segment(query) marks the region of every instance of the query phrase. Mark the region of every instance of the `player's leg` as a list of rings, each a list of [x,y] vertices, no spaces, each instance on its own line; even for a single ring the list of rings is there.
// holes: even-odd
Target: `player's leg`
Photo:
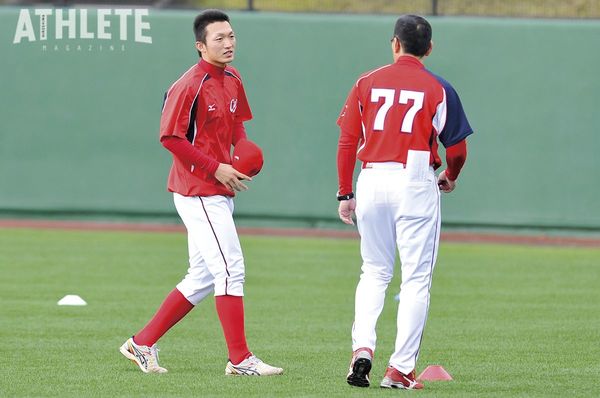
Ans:
[[[216,308],[223,330],[228,348],[230,361],[227,368],[229,374],[259,375],[280,374],[282,369],[269,366],[251,354],[247,346],[245,335],[243,297],[243,287],[245,275],[244,261],[240,243],[232,216],[233,210],[233,199],[222,196],[196,197],[193,203],[196,210],[189,216],[193,219],[186,224],[195,225],[198,229],[196,234],[193,226],[190,232],[190,236],[194,241],[206,262],[208,271],[212,274],[213,278]]]
[[[168,371],[164,368],[160,367],[158,363],[158,348],[156,344],[159,339],[172,327],[184,317],[195,306],[176,288],[167,296],[158,310],[147,324],[137,333],[129,339],[121,346],[120,350],[123,355],[137,364],[144,373],[164,373]]]
[[[394,223],[384,198],[380,194],[381,185],[386,183],[383,178],[383,170],[376,170],[366,169],[361,172],[357,185],[356,193],[357,203],[356,213],[358,230],[361,236],[361,255],[363,263],[361,269],[360,280],[357,287],[355,299],[355,320],[352,333],[353,343],[353,350],[365,347],[375,350],[376,342],[376,334],[375,329],[378,318],[383,308],[386,289],[393,276],[393,270],[396,248],[396,235]]]
[[[150,346],[157,342],[166,332],[178,322],[201,301],[212,292],[213,286],[213,278],[208,269],[193,239],[188,239],[189,257],[189,267],[185,277],[167,297],[157,312],[147,325],[134,336],[134,341],[138,344],[146,345]]]
[[[177,323],[203,299],[213,291],[213,276],[209,271],[199,249],[195,243],[194,239],[188,238],[189,266],[186,276],[166,298],[149,322],[137,333],[123,344],[120,349],[123,355],[135,362],[145,373],[163,373],[168,371],[158,365],[157,342],[165,333]],[[182,219],[187,220],[187,215],[190,210],[187,204],[190,200],[175,193],[175,203]]]
[[[428,312],[431,282],[438,249],[440,229],[440,218],[439,191],[437,187],[433,170],[429,170],[422,183],[409,183],[402,189],[406,199],[397,210],[397,241],[402,267],[402,280],[397,318],[397,334],[395,350],[390,360],[390,365],[406,376],[412,373],[415,368]]]
[[[244,258],[232,215],[233,211],[233,199],[223,196],[214,196],[190,198],[191,211],[187,216],[186,226],[189,232],[189,236],[200,252],[208,270],[213,277],[214,295],[219,296],[229,295],[240,297],[244,295],[243,289],[245,274]]]
[[[231,210],[228,199],[223,196],[206,197],[176,198],[177,207],[188,230],[190,246],[194,248],[197,255],[205,266],[197,269],[190,267],[188,274],[178,287],[191,294],[200,293],[198,289],[205,286],[197,283],[210,279],[205,275],[210,275],[211,289],[215,291],[217,312],[221,321],[232,360],[239,362],[250,354],[246,344],[244,330],[243,301],[244,263],[241,249],[231,214]],[[208,292],[203,290],[201,293],[204,298]]]
[[[151,319],[139,332],[134,335],[133,339],[137,345],[153,346],[165,333],[185,316],[190,311],[194,308],[194,305],[175,287],[167,296],[157,311]]]
[[[188,231],[189,268],[185,277],[167,297],[151,321],[138,333],[134,337],[135,343],[150,346],[156,343],[158,339],[180,320],[196,305],[212,292],[213,286],[213,276],[209,271],[206,263],[202,256],[201,248],[197,244],[193,234],[189,232],[189,228],[195,231],[201,226],[189,226],[190,220],[189,212],[194,210],[190,203],[193,203],[193,198],[188,198],[175,194],[175,201],[176,207]]]
[[[361,237],[361,243],[362,271],[355,295],[355,316],[352,332],[352,340],[353,356],[347,378],[347,382],[352,385],[362,387],[369,386],[369,372],[371,368],[373,353],[376,347],[376,324],[384,306],[385,294],[387,287],[393,276],[393,269],[395,258],[395,228],[385,201],[385,196],[378,195],[386,183],[383,177],[385,173],[383,170],[369,170],[361,172],[356,189],[357,206],[356,210],[357,224]]]
[[[214,278],[212,274],[209,270],[206,262],[203,257],[201,249],[196,243],[197,239],[196,235],[188,232],[189,267],[185,276],[182,281],[178,283],[176,287],[187,300],[195,306],[212,293],[214,286]],[[186,214],[183,209],[185,207],[180,203],[178,207],[182,213]],[[197,230],[197,227],[192,227],[192,230]],[[188,220],[188,215],[184,217]],[[206,234],[210,233],[207,229]]]

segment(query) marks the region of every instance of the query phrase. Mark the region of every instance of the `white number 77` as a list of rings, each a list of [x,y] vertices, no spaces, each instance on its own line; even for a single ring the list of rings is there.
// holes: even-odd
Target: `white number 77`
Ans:
[[[412,133],[414,119],[418,111],[422,109],[424,98],[424,93],[422,92],[406,90],[400,90],[399,103],[402,104],[408,104],[408,100],[413,100],[413,104],[408,110],[403,120],[401,128],[401,132],[408,133]],[[393,103],[395,93],[395,89],[383,89],[373,88],[371,91],[371,102],[379,103],[379,98],[384,97],[384,103],[378,111],[375,118],[373,129],[377,131],[382,131],[384,127],[385,118]]]

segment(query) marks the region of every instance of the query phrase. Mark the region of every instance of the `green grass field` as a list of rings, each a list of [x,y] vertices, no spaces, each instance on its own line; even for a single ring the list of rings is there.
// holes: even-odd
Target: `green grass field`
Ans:
[[[331,397],[417,395],[421,397],[589,397],[598,395],[597,379],[600,374],[600,249],[589,249],[453,244],[442,244],[434,279],[431,309],[418,368],[419,373],[427,364],[441,364],[454,376],[454,382],[426,382],[426,390],[411,392],[353,388],[344,383],[349,358],[354,289],[359,273],[358,242],[348,240],[288,238],[242,237],[247,267],[246,300],[247,332],[250,348],[268,362],[285,367],[285,376],[259,379],[224,376],[227,353],[212,299],[207,299],[161,340],[161,364],[171,371],[165,375],[145,375],[118,353],[118,346],[148,320],[164,297],[183,276],[186,268],[186,237],[182,234],[95,232],[0,229],[0,396],[123,397],[145,396],[262,397]],[[388,292],[388,300],[378,326],[379,345],[372,373],[374,384],[379,383],[394,342],[396,304],[393,298],[400,284],[397,276]],[[60,307],[55,304],[65,294],[78,294],[89,302],[87,307]]]

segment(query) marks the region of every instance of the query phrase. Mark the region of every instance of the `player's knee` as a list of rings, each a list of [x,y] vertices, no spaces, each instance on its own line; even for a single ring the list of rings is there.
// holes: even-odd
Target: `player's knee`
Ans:
[[[199,303],[213,291],[213,287],[210,285],[201,285],[192,283],[188,280],[183,280],[185,281],[180,282],[176,287],[182,294],[191,304],[196,305]]]
[[[362,267],[362,271],[361,278],[376,280],[380,282],[388,283],[392,280],[393,276],[393,271],[390,271],[386,266],[380,266],[368,263],[364,263]]]
[[[429,297],[429,282],[425,280],[413,279],[409,281],[403,281],[401,285],[401,291],[408,294],[416,300],[426,302]]]
[[[237,285],[243,286],[245,279],[244,273],[231,273],[229,277],[227,278],[227,282],[228,286],[239,286]]]

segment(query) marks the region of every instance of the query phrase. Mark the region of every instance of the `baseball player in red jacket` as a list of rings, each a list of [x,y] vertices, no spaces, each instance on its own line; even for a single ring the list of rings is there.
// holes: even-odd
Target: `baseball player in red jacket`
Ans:
[[[341,132],[338,145],[339,215],[344,223],[353,224],[352,216],[355,212],[361,239],[362,272],[355,295],[355,319],[352,331],[353,355],[347,379],[348,384],[365,388],[370,385],[369,375],[376,346],[376,322],[383,308],[386,289],[392,278],[397,248],[400,257],[402,278],[397,318],[397,334],[395,348],[380,386],[386,388],[419,389],[424,386],[415,379],[415,369],[428,311],[432,276],[438,249],[440,230],[440,190],[451,193],[466,158],[466,137],[472,133],[457,93],[449,83],[426,69],[421,61],[432,51],[431,26],[423,17],[405,14],[397,20],[391,44],[394,62],[362,75],[352,88],[338,120]],[[439,141],[445,146],[447,168],[436,177],[434,172],[442,163],[437,151]],[[353,171],[357,156],[363,165],[356,184],[356,194],[353,190]]]
[[[122,355],[135,362],[144,373],[164,373],[168,371],[159,365],[156,342],[174,325],[211,293],[215,296],[216,307],[228,347],[229,357],[225,370],[226,375],[253,375],[262,376],[283,374],[283,369],[266,364],[250,352],[247,346],[244,327],[243,289],[245,270],[242,252],[232,215],[234,192],[248,189],[242,181],[252,179],[232,167],[231,148],[246,138],[244,122],[251,119],[252,115],[239,73],[229,65],[234,59],[236,39],[227,15],[219,10],[206,10],[196,17],[194,24],[196,47],[201,59],[171,85],[165,96],[160,125],[160,141],[173,155],[173,163],[168,180],[168,190],[173,192],[175,206],[188,231],[189,267],[187,274],[165,300],[149,323],[120,347]]]

